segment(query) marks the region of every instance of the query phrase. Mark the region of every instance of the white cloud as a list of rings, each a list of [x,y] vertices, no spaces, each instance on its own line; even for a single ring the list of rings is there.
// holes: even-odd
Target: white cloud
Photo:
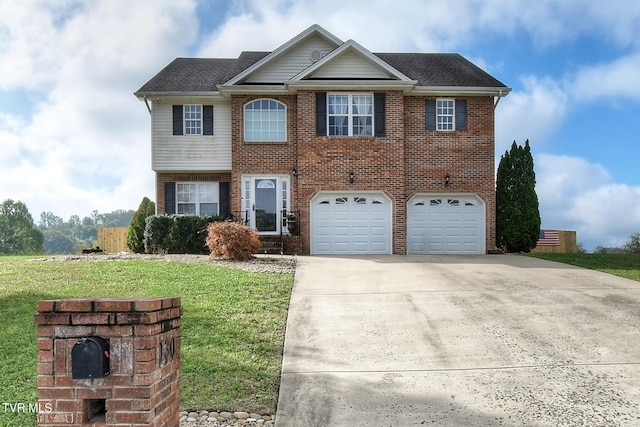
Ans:
[[[510,147],[514,140],[519,144],[523,144],[528,138],[532,147],[542,143],[562,125],[568,110],[568,97],[560,84],[550,78],[540,79],[534,76],[528,76],[522,79],[523,91],[514,90],[506,97],[500,101],[496,110],[496,155],[500,156]]]
[[[612,183],[608,172],[602,165],[590,163],[580,157],[562,156],[541,153],[534,155],[537,182],[536,189],[539,200],[543,227],[576,230],[579,243],[583,242],[588,250],[593,250],[597,246],[620,246],[629,239],[629,235],[640,232],[640,187]]]
[[[33,1],[4,5],[0,25],[0,91],[28,90],[38,92],[38,100],[29,118],[7,113],[0,116],[0,134],[3,140],[3,152],[0,158],[1,199],[11,198],[24,201],[35,219],[43,211],[51,211],[65,219],[74,214],[85,216],[95,209],[105,213],[117,209],[135,209],[144,195],[154,197],[154,180],[150,165],[149,116],[143,104],[132,95],[152,74],[189,47],[195,40],[198,25],[193,2],[158,1],[151,3],[116,0],[90,3],[82,1],[59,3]]]
[[[640,52],[635,52],[609,63],[603,63],[584,67],[578,71],[568,84],[573,98],[585,101],[604,98],[614,99],[623,98],[633,98],[640,101],[640,60]]]

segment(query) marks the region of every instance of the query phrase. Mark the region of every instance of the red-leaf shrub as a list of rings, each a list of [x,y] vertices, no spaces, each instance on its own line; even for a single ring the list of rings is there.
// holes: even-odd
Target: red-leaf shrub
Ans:
[[[209,224],[207,229],[208,233],[206,240],[206,245],[211,251],[211,257],[222,257],[226,259],[243,260],[251,259],[253,255],[259,251],[261,246],[257,231],[247,226],[238,223],[230,222],[219,222]]]

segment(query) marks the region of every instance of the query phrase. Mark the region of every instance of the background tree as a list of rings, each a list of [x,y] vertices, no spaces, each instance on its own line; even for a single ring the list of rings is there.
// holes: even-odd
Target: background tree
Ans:
[[[155,203],[145,196],[139,206],[137,211],[133,214],[133,218],[130,222],[130,226],[127,238],[127,245],[130,250],[135,253],[145,253],[144,238],[144,233],[146,222],[146,218],[155,214]]]
[[[32,217],[25,204],[19,201],[15,202],[10,199],[6,199],[0,206],[0,254],[10,255],[31,254],[41,253],[43,250],[43,244],[44,238],[42,232],[36,228]]]
[[[534,164],[528,139],[524,147],[517,145],[514,140],[510,150],[501,157],[497,173],[496,202],[496,245],[503,248],[508,252],[528,252],[535,247],[539,237],[541,224],[538,199],[535,189],[535,179]]]
[[[625,252],[630,253],[640,253],[640,233],[636,233],[631,236],[630,235],[630,240],[625,244],[623,248]]]
[[[43,230],[44,240],[43,247],[46,252],[57,254],[71,254],[76,252],[76,240],[70,236],[66,235],[61,231],[56,229]]]

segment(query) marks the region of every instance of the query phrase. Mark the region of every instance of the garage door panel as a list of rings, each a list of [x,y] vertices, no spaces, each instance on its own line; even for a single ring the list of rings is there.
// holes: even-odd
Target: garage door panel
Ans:
[[[342,194],[325,192],[318,194],[311,203],[311,254],[343,254],[356,253],[361,254],[372,253],[387,254],[391,253],[391,202],[383,193]]]
[[[408,253],[484,253],[484,204],[478,196],[444,195],[436,196],[419,196],[408,202],[407,215],[407,243]]]

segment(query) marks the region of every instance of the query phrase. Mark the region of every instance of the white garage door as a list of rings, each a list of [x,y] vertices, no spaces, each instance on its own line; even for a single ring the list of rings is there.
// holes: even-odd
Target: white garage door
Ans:
[[[311,202],[311,254],[391,254],[391,202],[383,193],[332,193],[324,192],[318,194]]]
[[[407,241],[408,253],[413,254],[485,254],[485,206],[483,200],[476,196],[464,196],[452,194],[450,195],[432,195],[416,196],[409,201],[407,217]]]

